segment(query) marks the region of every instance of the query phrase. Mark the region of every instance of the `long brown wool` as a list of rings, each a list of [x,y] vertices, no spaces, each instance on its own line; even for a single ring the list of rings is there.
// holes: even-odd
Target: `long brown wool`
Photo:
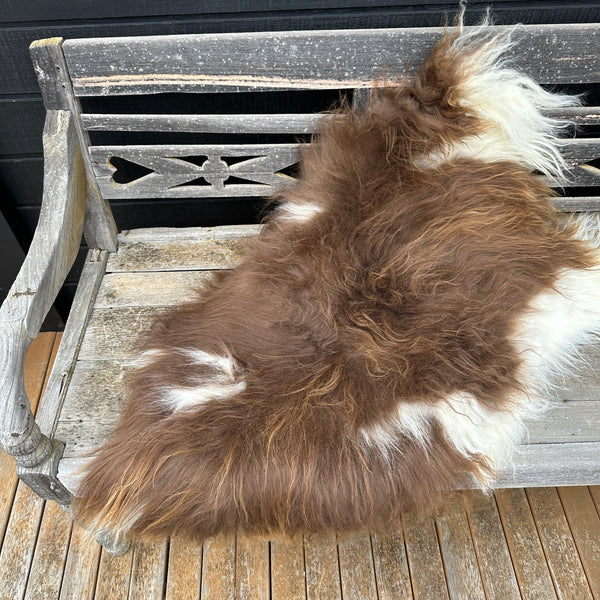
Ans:
[[[278,195],[276,201],[322,207],[306,222],[283,218],[275,209],[260,236],[248,242],[245,261],[236,269],[221,276],[213,286],[157,321],[142,348],[154,350],[154,362],[135,371],[129,383],[130,394],[117,430],[92,463],[74,508],[84,523],[131,530],[132,536],[183,534],[197,539],[236,529],[259,532],[376,529],[393,525],[406,508],[432,509],[445,491],[492,471],[486,456],[459,453],[434,418],[427,423],[427,444],[399,431],[386,453],[366,444],[358,432],[391,419],[402,403],[425,402],[434,407],[455,392],[468,392],[486,407],[510,410],[510,398],[517,387],[519,358],[509,339],[517,318],[535,295],[551,287],[562,269],[588,266],[588,252],[562,225],[547,199],[551,192],[514,161],[487,163],[467,157],[425,168],[418,159],[482,131],[486,126],[461,106],[455,96],[462,80],[461,56],[451,49],[456,34],[447,34],[436,47],[420,72],[392,87],[381,86],[362,111],[343,106],[317,134],[317,142],[303,149],[298,184]],[[168,387],[193,388],[215,368],[192,364],[183,350],[196,350],[233,359],[235,381],[245,381],[244,390],[226,399],[211,399],[194,408],[172,412],[160,399]]]

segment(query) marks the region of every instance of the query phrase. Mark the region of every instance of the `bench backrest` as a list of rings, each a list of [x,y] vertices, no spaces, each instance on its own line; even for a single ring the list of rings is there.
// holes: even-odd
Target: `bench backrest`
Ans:
[[[410,29],[351,30],[135,37],[62,40],[58,38],[33,43],[31,49],[47,109],[61,109],[73,112],[90,184],[106,199],[188,198],[262,196],[293,183],[290,167],[297,161],[297,137],[312,132],[320,116],[314,113],[290,112],[283,114],[222,114],[213,98],[206,113],[199,95],[175,114],[165,114],[157,103],[165,93],[172,103],[182,95],[224,93],[323,90],[353,90],[355,101],[363,97],[374,79],[384,74],[389,81],[398,80],[409,69],[420,64],[444,30],[436,28]],[[519,41],[511,52],[515,65],[545,85],[600,84],[599,58],[600,32],[598,25],[537,25],[521,27],[515,36]],[[596,206],[594,187],[600,185],[600,170],[588,165],[600,156],[600,139],[583,137],[569,141],[563,149],[572,172],[567,197],[556,201],[563,210],[581,210]],[[583,130],[600,124],[600,108],[565,109],[564,117],[576,117]],[[117,139],[119,143],[105,143],[106,139]],[[143,143],[150,134],[153,143]]]

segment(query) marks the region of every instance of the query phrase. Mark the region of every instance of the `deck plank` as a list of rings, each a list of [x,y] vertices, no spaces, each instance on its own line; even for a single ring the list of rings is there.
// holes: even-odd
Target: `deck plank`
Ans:
[[[469,525],[486,595],[487,600],[520,600],[521,596],[515,574],[502,524],[494,496],[476,492],[467,492],[464,497]]]
[[[372,536],[373,546],[373,553],[375,564],[375,570],[379,600],[395,600],[401,598],[405,600],[411,600],[413,597],[407,558],[403,534],[401,527],[396,531]]]
[[[149,543],[145,542],[137,542],[134,546],[129,596],[129,600],[162,600],[166,575],[167,552],[168,542],[163,541]]]
[[[91,533],[78,526],[73,526],[59,600],[71,600],[75,598],[79,600],[93,600],[95,593],[101,549]]]
[[[403,527],[407,556],[415,600],[443,600],[449,598],[445,574],[436,530],[435,521],[431,518],[420,520],[412,513],[406,513],[403,518]]]
[[[128,600],[132,566],[133,552],[128,552],[119,556],[114,556],[102,549],[94,600]]]
[[[593,600],[586,576],[573,539],[557,492],[555,488],[533,488],[527,490],[527,495],[545,553],[546,559],[557,591],[560,598],[576,598],[580,600]]]
[[[54,502],[46,502],[31,566],[24,600],[44,600],[52,598],[58,598],[66,561],[71,532],[71,519],[64,509]]]
[[[371,537],[367,534],[338,537],[339,559],[341,577],[342,593],[344,600],[377,600],[377,591],[375,578],[374,565],[371,542]]]
[[[271,587],[273,600],[304,600],[306,595],[304,547],[302,535],[297,534],[291,537],[279,536],[272,540],[271,545]]]
[[[215,598],[233,598],[235,594],[235,558],[236,544],[235,535],[222,535],[205,540],[203,548],[202,569],[201,598],[205,600],[211,600]]]
[[[178,535],[170,540],[165,600],[183,600],[188,598],[197,600],[200,596],[201,586],[202,560],[202,544],[192,543]]]
[[[506,489],[496,491],[496,498],[520,590],[523,600],[538,600],[542,598],[549,600],[556,598],[555,590],[526,495],[524,489]]]
[[[5,598],[22,598],[25,592],[30,568],[35,548],[37,535],[44,507],[44,501],[22,482],[19,482],[13,503],[9,522],[0,554],[0,579]]]
[[[436,519],[437,529],[450,597],[455,598],[469,598],[469,600],[486,600],[476,555],[464,507],[459,497],[453,497],[446,501],[442,512]]]
[[[236,543],[236,558],[235,581],[236,599],[243,600],[269,600],[270,592],[270,543],[264,539],[254,536],[238,533]]]
[[[578,487],[567,487],[558,489],[560,498],[570,529],[581,559],[588,583],[595,598],[600,598],[600,518],[595,506],[589,489],[583,485]]]
[[[335,533],[327,532],[319,534],[304,535],[304,547],[306,578],[306,592],[307,600],[341,600],[341,588],[337,542]]]

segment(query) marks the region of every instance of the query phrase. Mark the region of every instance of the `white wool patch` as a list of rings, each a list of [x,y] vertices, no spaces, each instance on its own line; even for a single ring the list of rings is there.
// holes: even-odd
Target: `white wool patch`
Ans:
[[[512,68],[504,57],[505,53],[515,45],[512,38],[519,28],[511,28],[499,34],[491,31],[486,24],[464,31],[455,41],[453,47],[464,56],[462,67],[464,79],[456,91],[457,103],[486,124],[486,130],[477,137],[470,137],[446,149],[442,156],[432,157],[428,162],[439,164],[443,159],[450,160],[469,157],[488,162],[507,160],[516,161],[530,169],[539,171],[551,178],[563,178],[567,167],[559,150],[560,142],[558,136],[572,125],[568,122],[545,116],[542,111],[559,109],[580,104],[577,97],[547,92],[531,78]]]
[[[220,401],[229,399],[244,391],[246,384],[243,380],[235,383],[214,383],[192,387],[175,387],[163,388],[163,394],[161,398],[161,403],[165,404],[174,412],[189,409],[196,409],[210,401]]]
[[[278,215],[280,219],[293,222],[302,223],[310,221],[317,215],[323,212],[323,207],[316,204],[308,203],[299,204],[291,202],[283,202],[278,208]]]
[[[244,391],[247,383],[236,378],[237,369],[234,360],[230,355],[222,356],[199,350],[178,349],[178,353],[185,356],[189,360],[190,378],[193,379],[193,370],[195,366],[207,367],[210,371],[197,377],[197,385],[177,386],[162,386],[159,402],[173,412],[181,410],[196,409],[210,401],[226,400]]]
[[[133,369],[141,369],[146,367],[152,364],[159,358],[165,355],[165,351],[161,349],[149,349],[140,353],[136,358],[132,364]]]
[[[397,449],[396,443],[399,437],[404,436],[408,437],[425,447],[431,443],[431,421],[432,415],[431,406],[422,402],[410,402],[399,405],[395,416],[385,422],[372,424],[359,430],[359,435],[366,446],[378,450],[387,458],[390,452]]]
[[[231,356],[223,356],[211,354],[201,350],[182,350],[182,352],[193,361],[193,364],[201,365],[213,368],[222,371],[225,376],[232,379],[234,376],[235,367],[233,359]]]
[[[441,424],[448,441],[462,454],[467,457],[482,455],[486,457],[493,469],[497,469],[509,464],[517,443],[522,440],[526,432],[521,413],[523,398],[514,398],[508,410],[493,410],[479,403],[473,394],[463,393],[454,393],[433,408],[434,418]]]
[[[433,405],[423,402],[413,402],[400,405],[396,416],[384,424],[380,423],[361,430],[361,437],[368,447],[376,449],[387,457],[394,450],[399,436],[407,436],[426,448],[431,445],[431,426],[434,421],[441,426],[447,440],[459,452],[468,458],[478,455],[484,455],[495,469],[509,463],[515,446],[525,434],[525,428],[519,414],[519,403],[515,401],[515,406],[511,406],[511,410],[495,411],[480,404],[472,394],[461,392],[451,395]]]
[[[590,269],[565,269],[558,278],[553,289],[543,292],[533,299],[528,310],[519,320],[511,339],[522,360],[519,377],[529,396],[545,395],[568,375],[575,370],[579,361],[578,348],[600,333],[600,264]]]

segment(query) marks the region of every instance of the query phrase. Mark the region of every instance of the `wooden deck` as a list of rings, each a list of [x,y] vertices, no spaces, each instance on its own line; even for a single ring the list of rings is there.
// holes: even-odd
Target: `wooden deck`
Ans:
[[[184,600],[188,598],[217,600],[230,598],[288,600],[304,599],[383,600],[499,599],[564,600],[600,599],[600,486],[564,488],[506,489],[489,498],[472,491],[448,503],[442,516],[421,523],[406,514],[401,530],[382,536],[316,536],[303,538],[263,540],[240,536],[211,539],[199,548],[177,539],[157,544],[137,544],[124,556],[112,557],[101,550],[88,533],[71,525],[70,519],[56,504],[40,500],[14,477],[12,458],[0,454],[0,599],[155,599]],[[44,332],[32,344],[27,359],[26,380],[29,395],[35,407],[61,335]]]

